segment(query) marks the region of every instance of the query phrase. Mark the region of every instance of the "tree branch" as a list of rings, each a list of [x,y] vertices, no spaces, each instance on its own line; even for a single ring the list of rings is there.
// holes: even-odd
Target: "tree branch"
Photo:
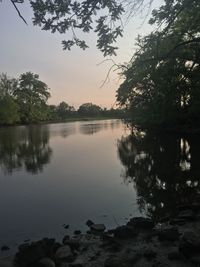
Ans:
[[[17,12],[19,16],[24,22],[27,26],[28,24],[24,18],[21,14],[17,6],[16,5],[16,4],[14,0],[10,0]]]

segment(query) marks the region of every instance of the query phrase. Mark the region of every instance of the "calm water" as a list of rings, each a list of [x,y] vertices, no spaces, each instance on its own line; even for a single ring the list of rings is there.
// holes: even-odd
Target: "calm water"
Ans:
[[[107,120],[104,121],[78,122],[37,126],[23,126],[0,129],[0,212],[1,216],[0,223],[0,245],[5,244],[12,246],[27,239],[37,239],[45,236],[62,237],[66,234],[77,229],[87,230],[85,223],[89,218],[98,223],[105,223],[107,227],[115,227],[116,223],[123,223],[130,214],[138,214],[136,202],[136,194],[132,185],[127,186],[123,181],[122,174],[122,166],[118,157],[117,148],[117,143],[124,131],[124,125],[118,120]],[[69,230],[65,230],[61,225],[70,224]]]
[[[175,213],[178,205],[199,201],[200,185],[200,139],[198,135],[154,135],[131,131],[119,120],[80,122],[36,126],[1,128],[0,135],[0,245],[6,244],[13,247],[27,239],[33,240],[46,236],[59,238],[78,229],[87,230],[85,224],[86,220],[90,219],[98,223],[104,223],[109,229],[125,222],[129,217],[144,214],[158,220],[163,217]],[[69,230],[65,230],[62,224],[70,224]]]

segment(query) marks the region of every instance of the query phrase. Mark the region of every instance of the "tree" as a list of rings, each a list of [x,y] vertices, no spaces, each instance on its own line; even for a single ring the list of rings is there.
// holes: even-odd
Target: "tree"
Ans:
[[[90,103],[85,103],[83,104],[79,107],[78,112],[81,116],[96,116],[100,115],[101,111],[102,111],[101,107],[98,106],[94,104]]]
[[[65,102],[64,101],[60,103],[57,108],[57,112],[59,117],[63,120],[67,118],[69,116],[73,115],[74,111],[75,113],[75,109],[74,107],[69,105]]]
[[[80,1],[74,0],[69,1],[63,0],[29,0],[33,13],[33,24],[39,26],[43,30],[61,33],[72,33],[72,38],[68,40],[63,40],[63,48],[70,50],[73,45],[76,45],[83,49],[88,47],[85,41],[78,38],[76,31],[86,33],[93,31],[97,33],[97,46],[105,55],[115,55],[117,47],[114,44],[119,36],[122,36],[123,30],[123,26],[122,19],[125,14],[126,18],[134,17],[135,14],[146,8],[146,15],[148,15],[151,9],[152,4],[155,0],[125,0],[121,1],[117,0],[97,0],[93,1],[89,0]],[[189,10],[191,5],[199,7],[198,0],[163,0],[164,4],[157,10],[152,10],[153,17],[150,21],[151,24],[158,23],[159,28],[163,28],[165,32],[169,31],[179,17],[181,15]],[[24,3],[24,0],[10,0],[17,12],[19,16],[27,24],[25,19],[20,12],[19,5]],[[194,17],[195,21],[199,17]]]
[[[17,104],[13,96],[14,93],[17,87],[18,83],[17,79],[11,78],[6,75],[7,74],[2,73],[1,75],[0,73],[0,124],[14,124],[18,122],[19,122],[19,115],[18,113],[19,109]]]
[[[13,96],[14,93],[18,85],[18,80],[14,78],[9,77],[6,73],[1,73],[0,76],[0,98],[1,98],[7,95],[12,96]]]
[[[11,96],[8,95],[3,98],[0,99],[0,124],[11,125],[16,123],[19,122],[19,112],[18,114],[19,109],[17,104]]]
[[[32,72],[28,72],[21,75],[19,81],[19,85],[14,94],[16,98],[20,108],[20,112],[21,122],[26,123],[30,123],[44,120],[47,118],[47,114],[48,110],[46,105],[47,101],[50,96],[49,89],[47,85],[43,82],[39,80],[39,75],[31,73]]]
[[[170,126],[179,123],[199,123],[200,99],[200,95],[199,91],[200,81],[199,77],[200,71],[199,59],[200,51],[200,39],[199,37],[200,29],[199,25],[200,21],[200,6],[199,1],[192,1],[184,0],[176,2],[166,0],[164,5],[158,10],[153,11],[150,23],[165,24],[165,26],[160,30],[143,37],[138,37],[137,44],[138,48],[132,60],[123,72],[125,80],[118,89],[117,98],[120,104],[127,107],[131,111],[134,121],[139,124],[147,126],[152,125],[156,126],[161,125],[166,125]]]
[[[113,44],[116,40],[118,36],[122,36],[122,29],[120,17],[124,10],[120,2],[113,0],[93,1],[89,0],[82,1],[70,0],[72,1],[60,0],[35,0],[33,1],[29,0],[32,9],[34,14],[33,19],[33,24],[38,26],[45,30],[50,31],[53,33],[57,32],[61,34],[68,32],[72,32],[71,39],[62,41],[64,49],[70,50],[73,45],[75,45],[85,50],[88,46],[84,40],[80,39],[77,35],[77,31],[80,32],[87,33],[92,31],[96,32],[98,37],[97,46],[105,55],[114,55],[117,48]],[[21,18],[27,24],[25,18],[21,14],[17,4],[23,4],[25,0],[10,0]]]

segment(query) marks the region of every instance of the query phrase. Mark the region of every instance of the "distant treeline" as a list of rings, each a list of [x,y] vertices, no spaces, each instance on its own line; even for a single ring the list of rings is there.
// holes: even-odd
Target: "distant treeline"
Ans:
[[[47,102],[50,96],[49,88],[45,83],[39,80],[39,75],[29,72],[20,75],[19,79],[8,77],[5,73],[0,74],[0,125],[26,124],[43,122],[46,121],[66,121],[71,119],[86,118],[108,117],[115,118],[120,118],[124,117],[125,111],[122,109],[107,109],[91,103],[85,103],[80,106],[77,110],[72,106],[63,101],[58,105],[48,105]]]

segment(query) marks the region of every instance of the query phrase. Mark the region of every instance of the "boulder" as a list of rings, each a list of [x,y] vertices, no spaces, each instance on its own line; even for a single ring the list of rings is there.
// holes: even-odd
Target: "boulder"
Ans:
[[[73,255],[71,249],[69,245],[64,245],[66,246],[63,246],[59,248],[58,249],[55,254],[55,258],[59,261],[71,261],[73,259]]]
[[[63,238],[62,242],[64,245],[68,243],[65,242],[68,242],[70,240],[70,236],[69,235],[65,235]]]
[[[36,266],[36,263],[38,263],[40,259],[45,258],[53,258],[56,250],[60,247],[60,244],[56,243],[55,240],[56,239],[51,239],[45,238],[41,240],[36,242],[32,242],[31,244],[24,244],[19,246],[18,248],[19,252],[16,254],[15,258],[15,262],[16,266],[23,267],[31,266]]]
[[[89,220],[87,220],[86,224],[88,227],[92,227],[90,226],[94,224],[94,222],[90,220]]]
[[[68,245],[72,250],[78,250],[80,246],[80,241],[77,239],[64,239],[63,242],[64,245]]]

